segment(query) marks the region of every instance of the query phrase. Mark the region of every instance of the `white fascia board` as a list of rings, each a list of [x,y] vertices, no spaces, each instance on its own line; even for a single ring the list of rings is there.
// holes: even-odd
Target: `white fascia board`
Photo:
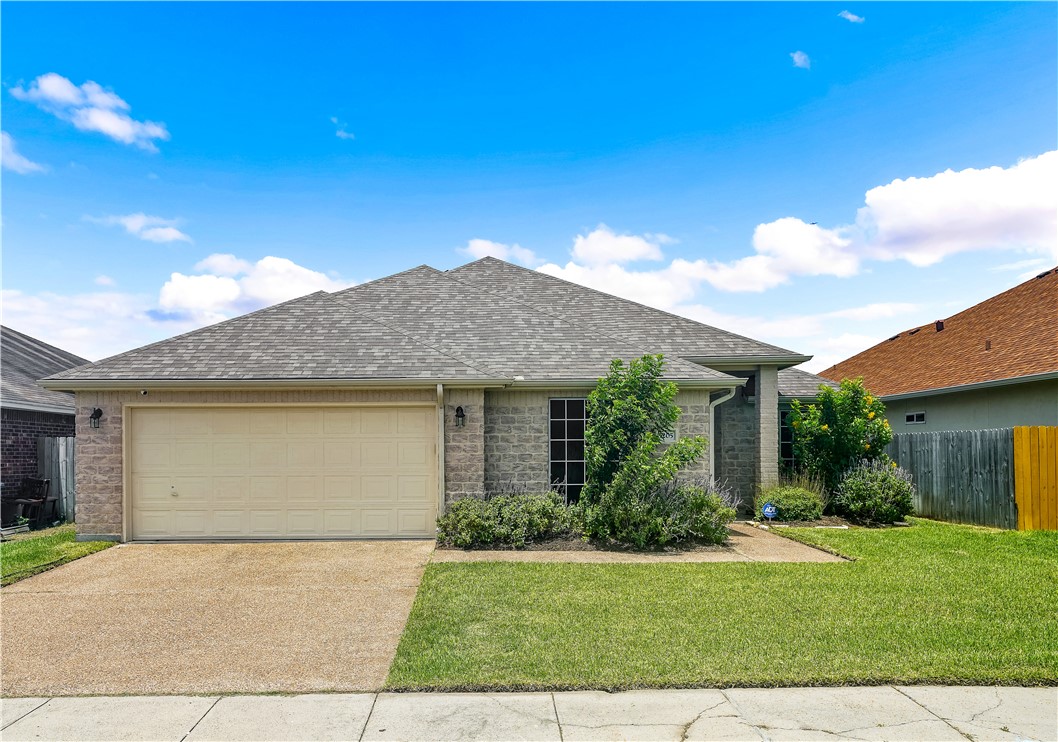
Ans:
[[[3,409],[7,409],[65,415],[75,415],[75,408],[73,405],[66,407],[53,405],[39,404],[18,401],[14,402],[4,400],[0,405]]]
[[[787,368],[799,365],[812,359],[812,355],[787,355],[783,356],[751,356],[739,357],[679,356],[684,360],[719,370],[738,370],[763,365],[774,365],[780,368]]]

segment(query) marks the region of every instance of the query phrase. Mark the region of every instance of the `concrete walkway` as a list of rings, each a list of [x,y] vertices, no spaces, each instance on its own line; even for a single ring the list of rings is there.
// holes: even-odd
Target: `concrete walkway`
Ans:
[[[639,691],[613,694],[594,692],[499,694],[375,694],[278,696],[17,698],[0,701],[4,740],[163,740],[181,741],[228,740],[679,740],[1035,740],[1053,742],[1058,738],[1058,692],[1057,688],[882,686],[878,687]]]
[[[615,563],[699,563],[722,562],[847,562],[843,558],[807,545],[743,523],[732,523],[729,527],[730,534],[726,545],[686,550],[674,550],[656,553],[643,553],[603,550],[479,550],[437,549],[431,556],[431,562],[476,562],[489,561],[512,562]]]

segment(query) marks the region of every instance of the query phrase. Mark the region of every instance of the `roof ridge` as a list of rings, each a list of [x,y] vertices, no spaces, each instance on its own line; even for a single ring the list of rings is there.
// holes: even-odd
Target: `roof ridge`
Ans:
[[[89,363],[84,366],[95,366],[110,362],[141,351],[178,340],[203,331],[210,330],[250,317],[272,311],[293,303],[321,295],[329,296],[328,292],[321,290],[282,302],[261,308],[257,310],[185,332],[178,335],[141,346]],[[72,369],[68,369],[44,378],[49,379],[62,380]]]
[[[749,341],[758,345],[762,345],[793,356],[799,356],[799,354],[789,350],[720,328],[680,315],[616,295],[612,294],[546,273],[514,264],[491,256],[484,257],[445,272],[448,274],[478,263],[487,262],[496,262],[510,267],[537,275],[544,276],[557,281],[574,286],[580,289],[603,295],[626,303],[685,321],[690,322],[731,337]]]
[[[327,295],[331,298],[340,303],[348,310],[373,322],[410,339],[418,344],[431,349],[481,373],[496,376],[500,378],[508,378],[502,373],[495,369],[480,366],[420,338],[406,331],[394,326],[355,307],[338,294],[342,292]],[[431,269],[440,274],[436,269]]]
[[[353,285],[332,293],[338,295],[386,280],[424,269],[438,273],[443,272],[427,264],[420,264],[420,265],[395,273]]]
[[[625,338],[618,337],[606,332],[582,325],[572,319],[555,315],[513,297],[504,295],[506,300],[520,305],[533,312],[567,324],[572,328],[606,337],[628,347],[643,350],[638,344]],[[441,275],[469,288],[481,290],[481,286],[464,281],[453,275],[448,271],[443,271]],[[707,367],[686,360],[679,356],[675,356],[675,360],[699,370]],[[486,288],[487,292],[495,296],[500,294],[496,292]],[[727,375],[710,368],[709,370],[722,376]],[[646,350],[639,355],[651,354],[649,350]],[[473,262],[480,262],[487,258],[483,258]]]
[[[77,365],[83,365],[91,362],[89,360],[57,346],[51,344],[5,325],[0,325],[0,336],[6,340],[4,344],[12,343],[17,347],[30,351],[39,358],[58,361],[62,363],[73,362]]]

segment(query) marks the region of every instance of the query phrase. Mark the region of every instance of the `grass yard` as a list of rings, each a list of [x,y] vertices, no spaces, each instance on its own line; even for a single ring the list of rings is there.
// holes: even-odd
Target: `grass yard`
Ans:
[[[657,564],[438,563],[428,566],[387,682],[391,689],[528,689],[820,685],[900,683],[983,684],[1057,684],[1058,671],[1058,533],[998,531],[915,519],[911,528],[833,530],[789,529],[797,539],[855,558],[855,562],[816,564],[741,563]]]
[[[16,536],[12,540],[0,542],[0,580],[4,586],[114,545],[113,542],[75,542],[75,528],[72,524]]]

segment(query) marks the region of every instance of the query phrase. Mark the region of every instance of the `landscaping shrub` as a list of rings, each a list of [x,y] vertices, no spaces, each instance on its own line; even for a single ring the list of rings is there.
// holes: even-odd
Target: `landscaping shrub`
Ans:
[[[799,468],[809,474],[821,478],[827,490],[834,490],[847,470],[862,460],[885,459],[884,448],[892,439],[892,431],[884,415],[884,405],[866,390],[861,379],[844,379],[837,390],[826,386],[821,387],[815,402],[806,406],[794,400],[788,420],[793,432],[794,457]]]
[[[697,483],[681,483],[671,479],[649,487],[609,487],[597,505],[581,504],[577,509],[585,535],[592,538],[634,545],[638,548],[658,547],[686,540],[695,540],[718,544],[723,543],[727,536],[727,526],[737,515],[727,492],[714,486]]]
[[[895,462],[879,461],[865,461],[848,471],[837,488],[834,500],[835,507],[850,519],[867,523],[890,524],[913,513],[913,498],[915,490],[910,473],[896,466]]]
[[[494,546],[506,546],[523,549],[526,544],[567,535],[574,530],[570,511],[556,492],[542,494],[501,494],[484,499],[467,498],[452,502],[437,523],[437,538],[440,543],[463,548]]]
[[[764,504],[769,503],[773,504],[778,510],[774,520],[785,521],[796,521],[817,520],[822,516],[824,507],[823,499],[817,493],[802,487],[783,485],[763,489],[757,496],[755,503],[755,513],[758,518],[765,519],[762,510]]]

